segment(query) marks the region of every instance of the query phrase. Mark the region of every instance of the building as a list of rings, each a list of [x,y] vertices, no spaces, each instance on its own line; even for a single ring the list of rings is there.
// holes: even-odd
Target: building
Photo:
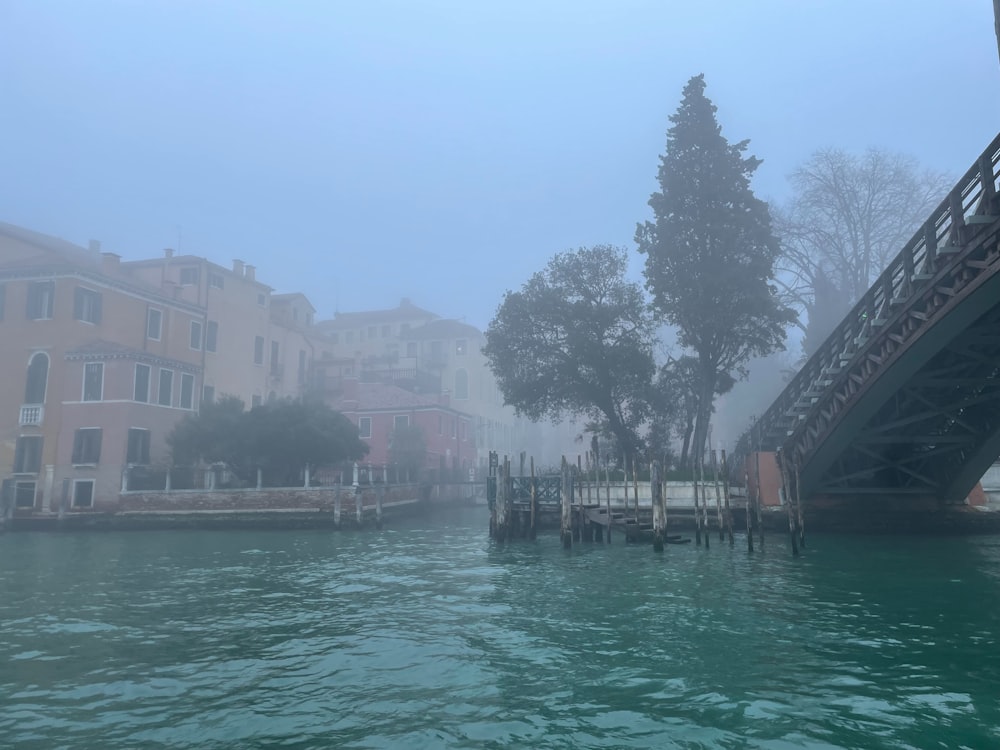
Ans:
[[[176,421],[197,408],[203,380],[202,350],[194,345],[194,334],[204,322],[204,311],[199,306],[125,275],[117,254],[101,253],[95,242],[86,250],[57,239],[0,223],[0,343],[5,354],[0,360],[0,381],[8,386],[0,390],[0,476],[4,498],[20,509],[44,512],[99,507],[118,495],[125,466],[163,460],[167,453],[166,438]]]

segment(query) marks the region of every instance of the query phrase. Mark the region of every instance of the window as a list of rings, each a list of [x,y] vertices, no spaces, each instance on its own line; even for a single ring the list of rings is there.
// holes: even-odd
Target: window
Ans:
[[[457,433],[457,421],[454,417],[450,419],[451,437],[456,439]]]
[[[276,375],[280,374],[279,359],[279,343],[275,341],[271,341],[270,364],[270,372],[272,375]]]
[[[180,407],[183,409],[193,409],[193,403],[194,375],[187,373],[182,373],[181,377],[180,400]]]
[[[438,433],[439,435],[443,435],[443,416],[439,414],[438,423]]]
[[[172,402],[172,381],[173,371],[168,369],[161,368],[159,372],[158,404],[164,406],[170,406]]]
[[[186,268],[182,268],[180,272],[180,285],[197,285],[199,282],[199,268],[195,267],[188,267]]]
[[[217,352],[218,325],[217,321],[207,321],[205,344],[205,349],[210,352]]]
[[[92,507],[93,503],[94,487],[94,480],[74,480],[73,488],[72,507]]]
[[[376,336],[376,326],[369,326],[367,330],[367,334],[369,339],[374,339]]]
[[[381,328],[381,335],[384,339],[391,335],[391,325],[383,325]]]
[[[254,342],[254,364],[262,365],[264,360],[264,338],[261,336],[256,336]]]
[[[406,415],[402,415],[400,416],[394,416],[394,429],[405,428],[409,426],[409,417]]]
[[[294,307],[292,309],[292,317],[293,321],[298,321],[299,317],[299,313],[298,308]]]
[[[417,356],[418,349],[416,342],[407,342],[406,349],[406,357],[413,357]]]
[[[344,335],[345,337],[345,343],[353,343],[354,332],[352,331],[346,331]]]
[[[102,434],[102,428],[80,428],[75,431],[72,456],[72,463],[76,465],[87,464],[98,464],[100,457]]]
[[[104,367],[103,363],[86,363],[84,367],[83,401],[101,401],[103,398],[103,383]]]
[[[191,321],[190,326],[190,341],[189,345],[191,349],[200,350],[202,345],[202,324],[198,321]]]
[[[469,383],[468,374],[465,369],[458,369],[455,373],[455,379],[454,398],[461,400],[468,399],[469,395]]]
[[[100,324],[101,320],[102,300],[101,294],[92,290],[81,287],[77,287],[74,291],[74,319],[94,324]]]
[[[15,506],[21,508],[29,508],[33,507],[35,503],[36,487],[36,482],[18,481],[14,483],[14,494]]]
[[[24,404],[44,404],[47,386],[47,375],[49,364],[49,359],[47,354],[39,352],[33,355],[29,363],[25,391]]]
[[[266,307],[266,295],[263,293],[258,293],[257,298],[257,304],[262,307]]]
[[[135,367],[134,393],[133,400],[138,402],[149,403],[149,394],[151,375],[151,366],[143,364],[136,364]]]
[[[306,351],[300,349],[298,364],[298,385],[305,385],[306,375],[306,366],[307,360]]]
[[[40,472],[43,441],[42,436],[22,436],[17,438],[15,449],[15,456],[13,474],[34,474]]]
[[[150,432],[148,429],[136,428],[129,428],[127,439],[127,451],[126,462],[129,464],[149,464],[150,444]]]
[[[455,351],[456,355],[462,355],[466,354],[467,348],[467,343],[466,339],[458,339],[455,343]]]
[[[202,404],[208,403],[212,403],[214,400],[215,390],[214,386],[205,385],[203,387],[202,400]]]
[[[158,341],[161,337],[162,321],[162,311],[154,308],[148,308],[147,315],[146,334],[147,338]]]
[[[29,283],[27,303],[27,317],[32,320],[51,319],[53,315],[54,282],[50,281]]]
[[[213,272],[209,272],[209,285],[214,288],[223,289],[224,287],[224,277],[219,273]]]
[[[371,438],[371,417],[360,417],[358,423],[359,433],[359,437],[364,438]]]

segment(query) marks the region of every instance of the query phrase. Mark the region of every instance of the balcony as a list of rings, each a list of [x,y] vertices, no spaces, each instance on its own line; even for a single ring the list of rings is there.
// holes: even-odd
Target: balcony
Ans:
[[[39,426],[42,422],[44,414],[44,406],[40,404],[25,404],[20,407],[19,422],[19,426]]]

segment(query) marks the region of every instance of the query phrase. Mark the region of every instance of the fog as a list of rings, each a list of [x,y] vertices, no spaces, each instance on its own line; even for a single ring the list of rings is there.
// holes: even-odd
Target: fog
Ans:
[[[686,79],[703,71],[726,137],[751,140],[750,152],[764,159],[754,184],[759,196],[781,200],[787,193],[786,175],[818,147],[882,147],[912,154],[927,166],[960,174],[994,134],[1000,118],[1000,75],[989,0],[711,3],[621,2],[371,2],[345,3],[45,1],[9,0],[0,4],[0,90],[5,105],[0,163],[0,219],[84,245],[92,238],[127,259],[152,257],[168,246],[227,265],[236,256],[256,265],[259,277],[280,291],[302,291],[323,319],[336,312],[392,307],[403,295],[438,313],[485,328],[506,289],[516,288],[556,251],[602,241],[631,247],[636,222],[645,219],[668,123]]]

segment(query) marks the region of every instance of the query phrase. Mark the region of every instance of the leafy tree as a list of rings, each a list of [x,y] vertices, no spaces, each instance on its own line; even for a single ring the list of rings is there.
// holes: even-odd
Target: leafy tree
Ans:
[[[261,468],[269,485],[291,486],[299,484],[304,465],[315,466],[359,459],[367,453],[368,447],[358,436],[358,429],[346,417],[323,403],[286,400],[265,404],[246,412],[242,400],[229,396],[213,404],[205,404],[197,415],[190,415],[177,425],[168,438],[175,464],[222,461],[244,481],[253,481],[257,467]]]
[[[419,472],[426,464],[426,446],[422,430],[417,425],[397,426],[391,434],[389,449],[389,461],[405,472],[408,477],[417,477]]]
[[[189,414],[177,424],[167,438],[174,464],[182,466],[193,465],[201,461],[209,464],[219,462],[225,463],[235,475],[245,477],[250,468],[245,465],[247,453],[245,423],[246,415],[244,402],[236,396],[224,396],[216,401],[204,403],[197,414]]]
[[[648,416],[646,405],[655,368],[652,357],[653,323],[640,286],[626,280],[627,260],[626,250],[604,244],[555,255],[543,270],[534,274],[517,293],[508,291],[487,330],[484,353],[507,403],[536,421],[546,416],[557,421],[566,416],[583,416],[606,427],[626,454],[635,457],[643,445],[638,430]]]
[[[779,303],[772,281],[779,245],[773,234],[767,204],[754,197],[749,181],[761,161],[743,155],[749,141],[731,144],[722,136],[714,104],[704,95],[704,76],[690,78],[667,135],[667,151],[661,158],[658,174],[659,189],[649,200],[655,220],[637,225],[636,239],[640,252],[646,255],[645,278],[656,308],[666,321],[677,328],[680,345],[693,351],[697,363],[693,377],[697,399],[692,448],[694,457],[703,456],[714,396],[731,386],[734,372],[743,376],[748,359],[783,347],[785,328],[793,319],[793,313]]]
[[[913,235],[951,187],[952,180],[943,173],[921,169],[913,157],[872,148],[858,157],[833,148],[816,152],[790,176],[794,197],[782,210],[775,212],[775,228],[782,242],[778,276],[783,299],[802,314],[799,324],[807,336],[802,348],[810,355]]]

